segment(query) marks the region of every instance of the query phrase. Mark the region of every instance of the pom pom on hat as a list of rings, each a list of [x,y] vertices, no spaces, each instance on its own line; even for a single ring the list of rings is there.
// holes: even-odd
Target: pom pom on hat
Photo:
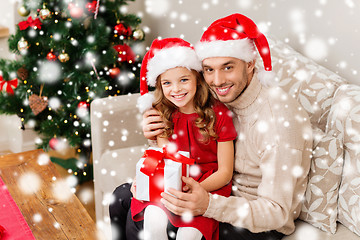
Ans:
[[[140,95],[137,106],[142,113],[151,108],[154,100],[154,96],[148,93],[148,86],[155,87],[157,77],[167,70],[177,67],[184,67],[198,71],[202,71],[202,65],[200,60],[199,60],[193,47],[189,42],[179,38],[167,38],[163,39],[155,39],[152,44],[149,50],[145,55],[142,62],[140,73]]]
[[[154,102],[155,98],[153,94],[151,93],[147,93],[145,94],[140,96],[137,100],[137,106],[140,112],[143,113],[147,110],[151,108],[152,108],[152,103]]]
[[[233,57],[249,62],[257,58],[256,49],[257,49],[264,63],[264,70],[259,70],[258,78],[261,83],[266,86],[270,86],[274,80],[275,74],[271,73],[272,69],[271,61],[270,48],[266,38],[259,30],[255,23],[247,17],[241,14],[236,13],[217,20],[211,24],[203,34],[200,40],[195,47],[197,53],[201,61],[207,58],[214,57]],[[259,73],[263,71],[267,73]]]

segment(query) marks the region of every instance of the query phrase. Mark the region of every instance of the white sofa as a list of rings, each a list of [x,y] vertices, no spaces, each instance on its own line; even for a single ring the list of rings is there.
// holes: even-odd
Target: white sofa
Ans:
[[[332,234],[321,230],[326,224],[318,223],[312,219],[297,220],[295,233],[283,239],[288,240],[296,240],[305,239],[309,240],[336,239],[359,239],[360,219],[356,214],[358,209],[353,206],[360,205],[360,189],[356,187],[357,182],[352,180],[360,178],[360,164],[359,147],[360,139],[356,134],[360,129],[360,114],[358,115],[360,99],[360,87],[347,84],[346,80],[301,55],[282,42],[270,40],[272,55],[273,67],[279,81],[279,85],[297,99],[309,114],[313,128],[335,137],[341,145],[337,146],[330,144],[330,153],[337,152],[345,162],[341,166],[342,170],[339,174],[339,182],[335,193],[341,196],[333,195],[332,202],[336,201],[336,214],[331,216],[333,222],[338,220],[336,233]],[[139,94],[131,94],[94,100],[91,105],[91,116],[95,193],[95,202],[97,223],[107,234],[110,240],[110,225],[108,209],[112,191],[120,184],[131,181],[135,174],[135,165],[147,147],[147,141],[143,136],[141,128],[142,117],[135,106]],[[304,216],[313,216],[313,207]],[[309,194],[313,193],[309,187]],[[351,104],[357,104],[355,108]],[[308,194],[307,199],[311,199]]]

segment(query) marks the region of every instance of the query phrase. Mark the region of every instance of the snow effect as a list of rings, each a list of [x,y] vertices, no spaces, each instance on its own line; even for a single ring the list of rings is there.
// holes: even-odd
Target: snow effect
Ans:
[[[44,153],[43,153],[39,155],[37,161],[37,162],[40,166],[49,164],[50,160],[50,158],[48,154]]]
[[[33,172],[26,172],[19,177],[18,182],[19,187],[25,195],[26,194],[33,194],[37,192],[40,189],[42,182],[41,178],[35,173]]]
[[[323,60],[327,57],[328,53],[328,49],[326,41],[320,38],[315,37],[308,40],[305,46],[305,54],[309,57],[315,60],[320,61],[318,60]]]
[[[51,97],[49,100],[48,105],[49,103],[49,108],[50,106],[53,110],[57,110],[61,105],[61,102],[59,98],[55,97]]]
[[[73,195],[73,193],[69,188],[68,184],[67,184],[66,180],[61,179],[56,181],[52,184],[52,193],[53,195],[58,201],[63,202],[68,202]]]
[[[38,71],[39,76],[39,80],[44,83],[50,83],[48,84],[54,83],[60,79],[62,74],[61,65],[57,62],[44,61],[39,63],[39,73]],[[34,71],[36,71],[35,68]]]
[[[185,221],[183,222],[188,223],[192,221],[194,216],[193,215],[190,211],[185,211],[181,216],[182,221]]]
[[[146,12],[150,14],[155,17],[160,17],[167,13],[170,7],[170,2],[172,1],[162,0],[145,0],[145,2]]]

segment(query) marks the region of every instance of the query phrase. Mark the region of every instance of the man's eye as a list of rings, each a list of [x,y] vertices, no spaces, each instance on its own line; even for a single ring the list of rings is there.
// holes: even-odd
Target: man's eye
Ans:
[[[228,70],[232,69],[232,66],[228,66],[223,69]]]
[[[205,67],[204,72],[212,72],[214,70],[210,68],[206,68]]]

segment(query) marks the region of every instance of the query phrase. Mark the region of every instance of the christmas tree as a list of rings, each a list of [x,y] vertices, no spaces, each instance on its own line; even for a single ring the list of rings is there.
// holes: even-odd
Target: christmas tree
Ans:
[[[50,148],[61,151],[65,147],[69,146],[74,147],[79,155],[74,173],[81,178],[92,174],[89,164],[91,152],[91,138],[89,109],[91,101],[96,98],[138,92],[139,73],[141,60],[141,43],[144,37],[144,32],[138,27],[142,20],[135,15],[126,13],[123,8],[129,0],[88,1],[84,0],[24,0],[18,11],[20,15],[24,17],[24,21],[19,22],[16,28],[16,33],[9,38],[9,49],[18,55],[17,61],[0,60],[0,114],[17,114],[21,120],[22,128],[29,126],[39,133],[40,139],[37,143],[38,147],[46,150]]]

